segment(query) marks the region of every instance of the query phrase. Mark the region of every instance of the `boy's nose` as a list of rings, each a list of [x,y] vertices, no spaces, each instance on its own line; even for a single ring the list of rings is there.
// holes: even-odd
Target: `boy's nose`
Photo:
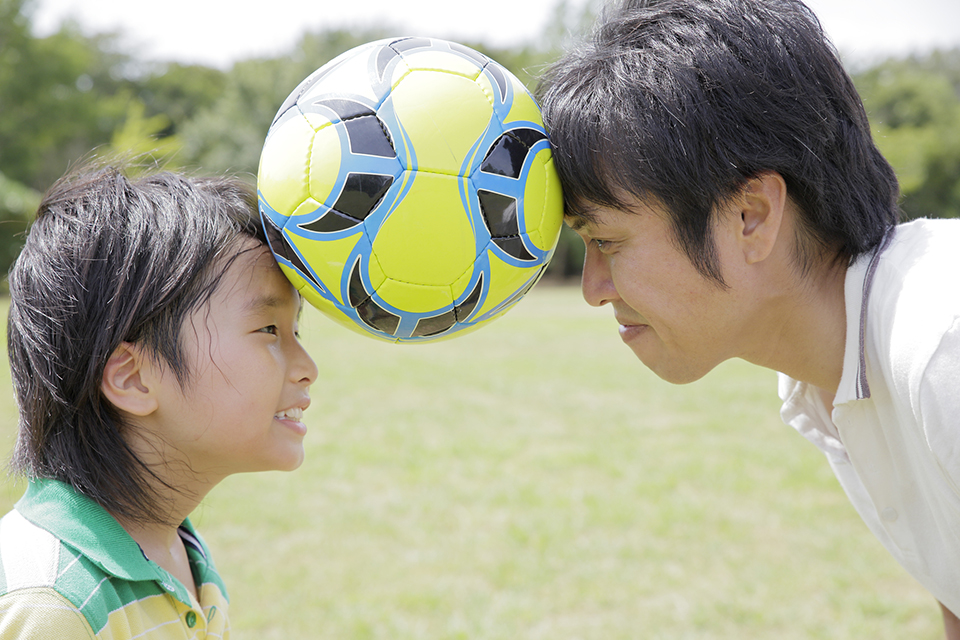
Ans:
[[[296,350],[291,368],[291,379],[298,383],[302,383],[309,386],[317,379],[318,373],[318,368],[315,362],[299,342],[296,345]]]

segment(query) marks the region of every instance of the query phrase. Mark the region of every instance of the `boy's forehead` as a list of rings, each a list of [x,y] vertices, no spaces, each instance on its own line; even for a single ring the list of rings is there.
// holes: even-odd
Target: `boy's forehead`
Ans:
[[[249,301],[248,306],[258,310],[265,310],[283,307],[294,304],[298,309],[302,307],[302,296],[288,279],[268,247],[262,245],[262,249],[256,257],[254,267],[258,274],[261,284],[260,291]]]
[[[224,295],[236,298],[244,308],[258,307],[262,309],[279,303],[296,292],[286,290],[292,287],[284,275],[268,247],[256,242],[245,243],[238,248],[224,275]]]

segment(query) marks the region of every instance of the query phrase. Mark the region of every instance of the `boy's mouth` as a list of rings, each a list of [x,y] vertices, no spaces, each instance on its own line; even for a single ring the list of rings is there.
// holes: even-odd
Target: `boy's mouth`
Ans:
[[[275,419],[279,419],[281,420],[288,419],[297,421],[301,421],[303,417],[304,412],[302,408],[290,408],[275,414]]]

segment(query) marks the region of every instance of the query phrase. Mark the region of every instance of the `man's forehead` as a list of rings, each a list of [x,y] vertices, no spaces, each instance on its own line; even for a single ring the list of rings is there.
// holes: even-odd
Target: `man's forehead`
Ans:
[[[576,215],[564,215],[564,223],[575,232],[580,232],[590,223],[584,217]]]
[[[636,212],[591,203],[580,207],[575,212],[566,214],[563,221],[575,232],[587,232],[609,226],[623,215],[632,215]]]
[[[564,218],[565,223],[577,232],[605,227],[621,222],[625,222],[631,218],[651,215],[669,218],[666,207],[659,200],[652,196],[641,197],[622,192],[617,196],[621,198],[618,202],[609,204],[602,204],[584,201],[580,202],[574,207],[569,207]]]
[[[574,232],[581,232],[583,229],[604,225],[603,214],[606,207],[592,202],[585,201],[581,201],[574,206],[568,206],[564,216],[564,221]]]

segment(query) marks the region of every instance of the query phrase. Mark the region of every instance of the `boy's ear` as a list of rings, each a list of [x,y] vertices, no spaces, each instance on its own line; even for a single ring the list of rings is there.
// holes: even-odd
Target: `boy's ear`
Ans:
[[[115,349],[106,363],[101,384],[101,389],[105,397],[116,407],[126,413],[136,416],[147,416],[159,407],[152,376],[153,364],[136,345],[124,342]]]
[[[782,227],[784,212],[787,205],[787,189],[784,179],[777,172],[764,172],[749,180],[742,191],[740,203],[741,224],[739,228],[739,239],[747,264],[754,264],[765,260],[772,252]]]

